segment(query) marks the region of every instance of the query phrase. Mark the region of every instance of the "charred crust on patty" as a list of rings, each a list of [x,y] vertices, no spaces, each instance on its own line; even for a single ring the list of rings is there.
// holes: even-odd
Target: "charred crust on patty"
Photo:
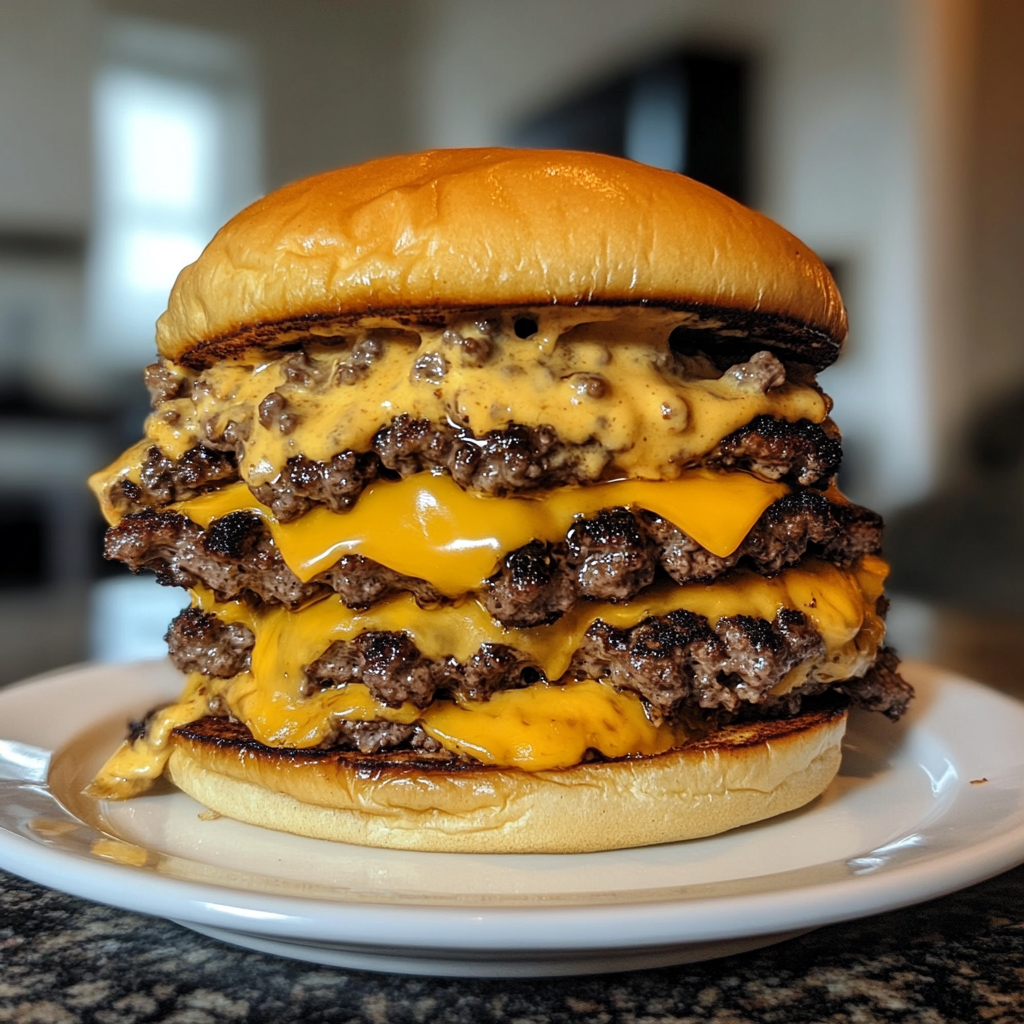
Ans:
[[[436,425],[425,419],[415,419],[404,413],[392,419],[389,425],[380,429],[372,439],[372,447],[384,468],[404,477],[435,467],[446,466],[456,439],[456,431],[449,425]]]
[[[445,771],[481,768],[480,762],[463,759],[435,746],[418,727],[405,727],[400,730],[359,730],[355,725],[378,725],[382,723],[346,723],[325,744],[310,748],[288,748],[270,747],[258,742],[245,725],[231,718],[216,716],[207,716],[174,729],[174,736],[186,742],[231,751],[237,756],[293,765],[339,761],[351,766],[357,771],[372,773],[391,768],[420,771],[443,766]],[[403,734],[407,737],[396,742],[397,736]]]
[[[543,676],[536,664],[528,656],[512,647],[504,644],[484,643],[464,665],[460,665],[454,658],[445,659],[443,666],[443,684],[450,691],[469,701],[486,701],[499,690],[521,688],[542,680]]]
[[[484,643],[464,664],[451,657],[433,660],[423,657],[407,634],[378,631],[363,634],[350,641],[335,641],[322,656],[306,668],[307,686],[312,690],[341,685],[355,681],[363,683],[374,698],[389,706],[397,707],[408,701],[420,708],[428,706],[439,692],[474,701],[484,701],[500,690],[519,688],[541,680],[543,676],[529,657],[507,645]]]
[[[567,561],[563,547],[538,541],[534,541],[505,555],[497,573],[488,580],[482,596],[488,612],[500,622],[522,628],[553,623],[571,607],[577,598],[576,579]]]
[[[569,563],[572,567],[580,595],[589,599],[624,602],[653,582],[658,564],[657,552],[644,536],[638,518],[626,508],[611,508],[591,517],[577,519],[566,535],[566,546]]]
[[[759,704],[798,662],[821,657],[825,647],[819,634],[801,613],[779,613],[774,622],[742,616],[723,617],[713,628],[704,617],[686,610],[647,619],[630,629],[617,629],[599,621],[591,627],[573,658],[570,674],[607,679],[618,687],[636,692],[661,714],[669,718],[685,706],[734,712],[744,703]]]
[[[294,766],[342,763],[365,777],[408,773],[417,777],[438,770],[448,773],[506,773],[509,768],[485,764],[472,758],[447,751],[425,734],[420,726],[394,727],[394,723],[347,723],[319,746],[310,748],[288,748],[270,747],[258,742],[245,725],[233,719],[220,716],[207,716],[174,728],[172,741],[231,752],[235,757],[263,761],[269,765]],[[743,728],[731,734],[726,745],[731,749],[755,747],[791,733],[829,722],[846,714],[846,701],[839,699],[824,700],[811,699],[806,708],[791,713],[743,723]],[[722,739],[706,728],[683,746],[697,750],[710,750],[723,746]],[[596,761],[612,763],[634,760],[634,754],[611,759],[593,752],[584,765]]]
[[[177,461],[164,454],[158,446],[153,445],[148,449],[140,470],[138,483],[125,477],[114,481],[108,491],[108,497],[114,510],[123,515],[148,507],[160,507],[197,496],[209,490],[239,480],[237,462],[233,453],[198,445],[188,450]]]
[[[374,436],[372,444],[384,468],[405,477],[427,470],[440,469],[447,471],[460,487],[496,496],[597,480],[612,456],[594,441],[574,446],[561,442],[554,428],[548,426],[532,427],[514,424],[503,430],[494,430],[479,439],[448,424],[437,424],[400,415]]]
[[[506,430],[492,431],[480,439],[461,438],[447,467],[453,478],[460,486],[494,496],[503,496],[519,492],[556,487],[574,483],[583,484],[599,479],[612,457],[597,441],[574,445],[562,442],[553,426],[530,427],[512,423]]]
[[[243,509],[214,521],[207,532],[180,513],[147,511],[130,514],[105,534],[105,557],[125,563],[132,571],[153,570],[161,584],[192,588],[198,583],[211,589],[222,602],[250,595],[262,602],[283,604],[292,610],[335,591],[347,607],[362,610],[395,593],[410,592],[422,607],[434,606],[443,600],[442,595],[426,581],[406,576],[359,555],[343,555],[335,565],[304,584],[287,566],[260,517]]]
[[[323,741],[323,746],[334,749],[351,749],[365,755],[400,749],[405,749],[425,754],[438,754],[447,759],[452,756],[418,724],[411,725],[382,721],[369,722],[340,722],[335,724],[329,737]]]
[[[423,656],[407,632],[373,631],[362,634],[350,641],[334,641],[320,658],[305,668],[307,678],[314,687],[325,682],[335,685],[357,682],[363,683],[377,700],[391,707],[401,707],[406,701],[424,709],[434,698],[438,675],[435,663]]]
[[[225,601],[248,595],[295,609],[315,598],[329,595],[331,588],[326,583],[314,581],[304,583],[288,568],[259,517],[244,511],[232,513],[214,522],[209,532],[179,513],[147,510],[129,515],[106,532],[104,553],[107,558],[121,561],[134,571],[153,570],[161,584],[190,588],[199,583],[211,589],[220,600]]]
[[[315,576],[315,582],[324,584],[337,593],[346,607],[358,610],[363,610],[392,595],[403,592],[411,594],[419,606],[424,608],[438,605],[444,601],[443,595],[427,581],[400,573],[363,556],[352,554],[343,556],[332,567]]]
[[[253,550],[255,537],[261,532],[262,522],[258,514],[249,510],[239,510],[220,517],[213,521],[205,532],[202,545],[209,553],[233,560],[243,559]]]
[[[224,623],[215,617],[192,606],[183,610],[172,622],[165,637],[172,663],[183,672],[197,672],[214,677],[229,678],[248,670],[251,651],[256,639],[250,629],[240,623]]]
[[[836,433],[830,433],[822,426],[806,420],[792,422],[767,415],[760,415],[722,440],[700,462],[708,468],[745,469],[770,480],[779,480],[802,486],[827,485],[839,470],[842,459],[841,441]]]
[[[291,457],[275,481],[257,485],[251,488],[256,499],[269,507],[280,521],[287,522],[296,519],[316,505],[323,504],[332,511],[343,512],[352,507],[366,486],[378,477],[379,464],[374,452],[359,453],[349,450],[338,454],[327,462],[313,461],[301,455]]]
[[[914,688],[899,675],[899,657],[892,648],[882,647],[874,663],[862,677],[844,680],[834,686],[837,691],[844,694],[855,704],[869,711],[881,712],[894,721],[899,720],[905,712],[909,703],[914,698]]]

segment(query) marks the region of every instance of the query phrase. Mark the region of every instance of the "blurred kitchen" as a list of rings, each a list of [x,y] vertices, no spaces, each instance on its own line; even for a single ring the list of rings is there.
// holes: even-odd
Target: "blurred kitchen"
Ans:
[[[140,369],[153,358],[153,325],[175,276],[226,218],[263,192],[300,176],[387,153],[430,147],[505,143],[603,150],[689,173],[767,212],[812,245],[833,269],[851,312],[848,351],[823,377],[846,441],[841,484],[852,497],[886,513],[896,589],[892,625],[902,649],[1010,685],[1024,648],[1024,44],[1024,3],[1015,0],[381,0],[0,0],[0,536],[0,683],[88,657],[125,659],[160,654],[160,635],[181,602],[180,593],[114,570],[99,558],[102,526],[83,480],[136,438],[147,406]]]

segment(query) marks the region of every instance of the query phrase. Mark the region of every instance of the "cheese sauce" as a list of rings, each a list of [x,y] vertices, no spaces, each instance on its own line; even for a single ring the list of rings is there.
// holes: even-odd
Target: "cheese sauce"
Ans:
[[[393,331],[371,344],[375,356],[367,362],[359,354],[366,332],[308,345],[301,370],[296,368],[294,353],[248,361],[223,360],[197,376],[167,364],[168,371],[179,373],[192,394],[162,402],[147,421],[146,440],[96,478],[99,489],[124,476],[136,480],[146,449],[154,444],[173,460],[208,436],[219,437],[230,424],[246,438],[239,465],[241,478],[252,486],[277,478],[288,459],[299,454],[323,461],[344,450],[367,451],[375,434],[400,414],[469,429],[477,438],[515,423],[554,427],[562,441],[578,446],[595,441],[593,476],[601,474],[604,451],[611,453],[610,470],[627,478],[670,479],[723,438],[759,415],[821,423],[828,413],[828,401],[814,386],[790,381],[765,391],[733,374],[707,378],[686,372],[670,351],[668,337],[680,313],[553,310],[538,314],[539,330],[530,339],[515,338],[507,323],[496,333],[484,333],[470,321],[443,331]],[[287,433],[278,421],[263,426],[258,413],[259,402],[275,391],[286,401]],[[458,344],[453,337],[478,344]]]

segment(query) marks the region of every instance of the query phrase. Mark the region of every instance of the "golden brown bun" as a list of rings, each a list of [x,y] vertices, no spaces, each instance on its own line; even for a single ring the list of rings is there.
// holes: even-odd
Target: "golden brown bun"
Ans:
[[[619,158],[579,152],[467,148],[389,157],[298,181],[259,200],[222,228],[196,262],[181,271],[156,330],[160,355],[197,367],[253,346],[272,347],[306,334],[312,321],[350,323],[423,320],[458,309],[515,306],[639,304],[735,314],[711,318],[720,330],[751,334],[820,367],[834,360],[847,329],[845,310],[829,272],[813,252],[773,221],[686,177]]]
[[[788,720],[730,726],[691,746],[654,757],[588,763],[564,770],[535,772],[479,766],[453,768],[412,754],[367,756],[345,753],[272,750],[253,741],[244,727],[227,727],[210,718],[175,731],[168,771],[174,783],[205,806],[228,817],[280,831],[362,845],[438,852],[573,853],[632,847],[703,837],[799,808],[826,789],[838,770],[846,712],[811,712]]]

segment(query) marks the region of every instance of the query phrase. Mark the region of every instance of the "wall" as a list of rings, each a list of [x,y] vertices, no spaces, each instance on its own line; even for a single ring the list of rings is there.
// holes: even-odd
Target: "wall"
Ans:
[[[0,233],[40,231],[59,236],[84,234],[89,222],[91,196],[89,94],[94,52],[94,24],[91,4],[81,0],[0,0],[0,219]]]
[[[83,261],[92,212],[91,91],[105,14],[126,14],[236,34],[248,42],[255,55],[264,111],[265,168],[259,176],[269,188],[315,172],[410,146],[410,77],[406,55],[410,0],[381,0],[373,5],[263,0],[0,0],[0,373],[66,407],[103,409],[130,389],[142,390],[133,368],[130,384],[101,363],[89,348],[82,327]],[[37,295],[51,296],[48,303],[36,302]]]
[[[91,215],[91,165],[90,86],[97,48],[92,5],[84,0],[0,0],[0,390],[5,396],[39,388],[73,405],[86,400],[88,371],[82,364],[81,306],[83,291],[83,260]]]
[[[257,54],[265,112],[266,183],[271,188],[313,173],[408,147],[411,132],[409,97],[413,87],[406,57],[412,0],[378,0],[371,4],[329,3],[312,0],[106,0],[103,9],[235,33],[248,40]]]
[[[962,184],[965,196],[964,256],[957,269],[963,275],[965,314],[958,371],[945,398],[965,416],[987,401],[1024,388],[1024,5],[1017,0],[978,0],[972,5],[976,28],[968,116],[969,123],[965,149],[968,159]]]
[[[250,41],[257,55],[265,108],[266,178],[270,187],[322,170],[408,147],[412,136],[411,94],[415,91],[409,63],[412,0],[378,0],[373,4],[324,3],[317,0],[28,0],[0,0],[0,219],[0,231],[86,232],[91,206],[90,93],[100,18],[107,12],[128,14],[235,33]]]

